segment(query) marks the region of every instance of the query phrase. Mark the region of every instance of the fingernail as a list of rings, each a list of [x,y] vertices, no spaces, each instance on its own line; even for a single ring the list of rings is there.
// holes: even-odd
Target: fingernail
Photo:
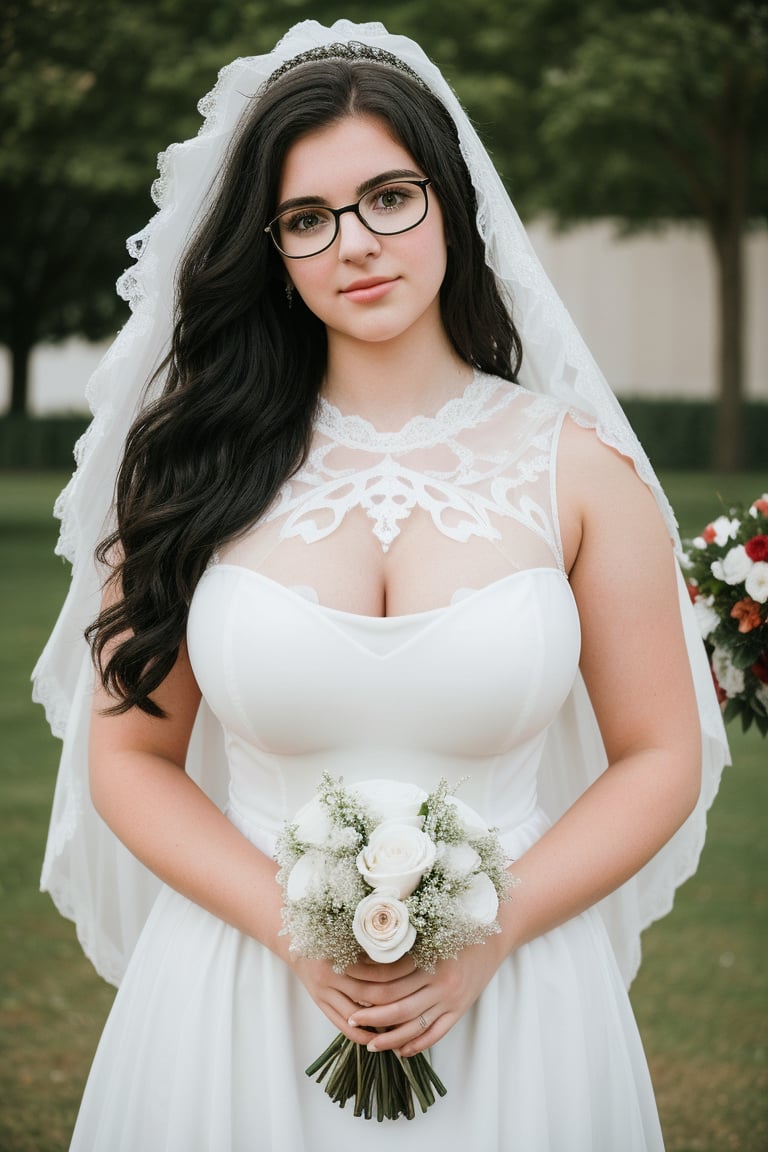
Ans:
[[[351,1027],[356,1027],[358,1026],[357,1021],[354,1017],[350,1017],[348,1020],[348,1025]]]
[[[372,1041],[367,1044],[367,1050],[373,1054],[379,1050],[375,1042],[376,1041]]]

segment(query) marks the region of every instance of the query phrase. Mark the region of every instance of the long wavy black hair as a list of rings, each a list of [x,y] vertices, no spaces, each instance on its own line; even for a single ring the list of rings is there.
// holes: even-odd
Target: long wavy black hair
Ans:
[[[114,713],[137,707],[151,715],[164,714],[151,696],[173,667],[184,638],[188,607],[197,583],[215,549],[253,524],[267,511],[281,487],[305,460],[326,361],[327,344],[324,326],[299,299],[287,309],[284,268],[265,228],[274,214],[284,158],[297,139],[350,115],[377,116],[429,177],[443,213],[449,259],[440,297],[442,320],[451,343],[466,363],[515,382],[523,353],[519,337],[484,258],[484,248],[475,224],[476,199],[451,117],[440,101],[413,78],[386,64],[368,61],[318,61],[299,65],[268,84],[245,115],[232,144],[211,207],[185,253],[178,276],[175,324],[170,352],[160,371],[166,376],[161,396],[140,413],[129,432],[116,486],[116,529],[96,550],[100,562],[111,564],[118,594],[85,632],[104,686],[115,701]]]

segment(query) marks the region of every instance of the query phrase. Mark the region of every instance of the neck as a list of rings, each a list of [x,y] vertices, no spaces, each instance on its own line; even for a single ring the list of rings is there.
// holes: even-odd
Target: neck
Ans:
[[[424,340],[423,334],[409,332],[392,341],[368,342],[348,340],[337,334],[329,335],[328,360],[323,396],[345,414],[356,414],[365,418],[381,431],[399,430],[413,415],[433,415],[447,401],[462,394],[472,379],[473,369],[460,358],[441,329],[438,337]]]

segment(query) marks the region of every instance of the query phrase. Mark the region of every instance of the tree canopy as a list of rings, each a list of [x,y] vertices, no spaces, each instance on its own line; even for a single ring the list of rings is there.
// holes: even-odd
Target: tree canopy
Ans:
[[[507,0],[402,0],[386,8],[387,28],[416,38],[450,78],[490,148],[522,214],[545,213],[561,224],[609,216],[634,229],[684,219],[702,221],[713,241],[721,272],[721,381],[735,413],[740,393],[742,300],[741,237],[749,223],[765,217],[768,204],[768,7],[760,0]],[[380,19],[380,6],[367,1],[285,0],[280,7],[256,0],[73,0],[9,0],[0,35],[0,207],[11,224],[0,242],[0,340],[14,352],[13,407],[24,410],[27,356],[36,343],[78,333],[94,339],[114,331],[126,314],[113,283],[127,263],[123,239],[141,228],[153,210],[148,194],[159,150],[198,131],[196,101],[214,85],[218,69],[235,56],[267,51],[296,20]]]

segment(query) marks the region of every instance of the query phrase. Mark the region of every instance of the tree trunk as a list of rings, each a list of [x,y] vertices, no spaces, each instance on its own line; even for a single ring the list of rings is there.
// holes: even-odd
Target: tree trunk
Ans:
[[[10,415],[25,415],[27,411],[29,369],[31,346],[27,340],[21,339],[13,339],[10,350],[12,360],[11,383],[11,391],[9,411]]]
[[[719,346],[718,357],[719,397],[713,456],[715,470],[726,473],[736,472],[744,466],[743,394],[744,376],[744,236],[746,224],[745,200],[746,188],[746,142],[742,131],[735,129],[728,143],[727,168],[727,202],[722,216],[712,228],[718,273]]]

